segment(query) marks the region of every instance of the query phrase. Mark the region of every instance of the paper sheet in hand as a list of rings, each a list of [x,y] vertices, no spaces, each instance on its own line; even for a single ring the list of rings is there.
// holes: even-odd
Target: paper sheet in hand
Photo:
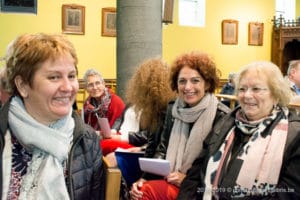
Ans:
[[[169,175],[170,171],[170,163],[168,160],[152,158],[139,158],[139,164],[142,171],[147,172],[158,175],[165,176]]]
[[[105,139],[106,138],[110,138],[111,136],[111,129],[107,118],[98,118],[99,126],[100,124],[101,131]]]

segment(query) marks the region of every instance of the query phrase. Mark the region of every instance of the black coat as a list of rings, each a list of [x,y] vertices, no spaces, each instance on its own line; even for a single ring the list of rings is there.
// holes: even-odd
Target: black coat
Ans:
[[[75,112],[73,112],[72,116],[75,122],[75,126],[73,136],[73,144],[69,153],[67,169],[68,171],[67,183],[67,187],[69,194],[71,200],[91,200],[98,199],[96,200],[104,199],[105,187],[105,182],[104,165],[102,159],[102,152],[99,145],[99,139],[94,130],[90,127],[84,124],[79,115]],[[0,172],[0,196],[2,196],[2,189],[3,185],[2,180],[2,170],[3,166],[2,159],[2,155],[4,147],[4,135],[6,134],[8,126],[8,114],[9,102],[4,105],[4,106],[0,112],[0,151],[1,149],[0,164],[1,167]]]
[[[219,148],[222,144],[227,134],[234,124],[235,115],[236,109],[233,112],[225,116],[212,130],[209,137],[204,141],[204,148],[200,156],[195,160],[186,177],[183,181],[180,188],[179,194],[177,198],[179,200],[183,200],[190,199],[188,200],[202,199],[205,186],[204,181],[208,160]],[[242,198],[238,200],[263,199],[261,200],[272,199],[283,199],[285,200],[300,199],[300,127],[300,118],[294,111],[290,111],[288,119],[288,134],[280,175],[277,187],[286,189],[291,188],[295,192],[290,192],[276,193],[275,196],[269,197],[262,197],[254,196]],[[231,188],[235,184],[232,175],[223,174],[221,185],[218,187]],[[228,193],[224,193],[220,199],[225,200],[230,198]],[[271,132],[276,124],[274,123],[272,127],[269,127],[266,131]],[[238,174],[238,170],[235,170],[235,174]]]

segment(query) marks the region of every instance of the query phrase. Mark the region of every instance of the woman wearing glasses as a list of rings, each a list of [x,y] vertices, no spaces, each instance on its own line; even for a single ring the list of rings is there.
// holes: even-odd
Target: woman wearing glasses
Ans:
[[[85,73],[83,78],[86,85],[86,89],[89,95],[84,104],[83,109],[83,114],[84,122],[88,124],[94,128],[98,132],[96,133],[101,133],[101,128],[99,124],[99,118],[107,118],[110,128],[113,128],[113,124],[114,124],[117,119],[121,116],[124,109],[125,109],[125,105],[122,99],[111,91],[110,89],[105,86],[105,82],[103,78],[100,73],[93,69],[88,69]],[[111,152],[110,143],[105,140],[100,140],[100,146],[102,147],[103,155],[105,156]],[[119,146],[125,149],[129,148],[134,146],[124,142]],[[102,132],[102,134],[100,134],[101,138],[106,139],[110,138],[111,134]],[[117,132],[113,129],[112,129],[112,133]]]
[[[83,107],[84,109],[84,119],[85,123],[91,125],[94,129],[99,131],[100,129],[98,122],[98,118],[107,118],[109,123],[110,127],[112,127],[116,119],[120,117],[125,107],[125,105],[122,99],[105,86],[105,82],[100,73],[93,69],[88,69],[85,73],[83,78],[86,85],[86,89],[89,95],[85,102]]]
[[[158,177],[152,174],[145,174],[141,179],[134,183],[130,192],[131,199],[135,200],[140,199],[175,199],[178,193],[180,185],[185,176],[187,171],[202,150],[202,142],[207,136],[213,124],[228,112],[229,108],[219,102],[213,93],[218,84],[219,74],[215,64],[207,54],[199,52],[191,52],[180,55],[174,62],[171,69],[170,81],[172,90],[177,92],[178,96],[175,101],[169,103],[166,114],[163,132],[154,135],[158,138],[161,135],[159,143],[154,153],[154,157],[169,160],[171,168],[171,173],[164,177]]]
[[[287,106],[291,97],[290,89],[277,66],[269,62],[262,61],[249,64],[242,69],[236,81],[237,95],[240,106],[227,115],[214,126],[210,135],[211,137],[204,142],[204,149],[191,168],[181,186],[178,199],[300,199],[300,171],[298,170],[300,166],[300,119],[293,110],[289,110]]]

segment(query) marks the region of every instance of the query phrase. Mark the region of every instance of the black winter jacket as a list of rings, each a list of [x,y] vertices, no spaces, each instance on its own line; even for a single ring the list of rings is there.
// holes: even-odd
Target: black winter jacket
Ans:
[[[75,122],[75,126],[73,136],[73,144],[69,153],[67,169],[68,171],[67,183],[67,187],[69,194],[71,200],[96,200],[104,199],[105,185],[105,179],[104,166],[102,160],[102,152],[99,145],[99,139],[94,130],[90,127],[84,124],[80,117],[77,113],[73,112],[72,116]],[[3,166],[2,155],[4,147],[4,136],[6,133],[8,128],[8,113],[9,103],[8,101],[0,111],[0,151],[1,149],[0,164],[1,167],[0,172],[0,196],[2,196],[2,189],[3,185],[2,180],[2,170]]]
[[[165,159],[166,155],[170,136],[174,121],[174,119],[172,115],[172,109],[175,102],[176,101],[170,101],[168,105],[164,124],[161,131],[155,134],[150,138],[148,143],[148,147],[145,151],[150,155],[154,155],[153,158],[158,158]],[[221,118],[226,114],[230,112],[230,110],[228,107],[221,103],[219,103],[217,107],[216,115],[214,120],[213,125]],[[146,180],[155,179],[160,179],[161,177],[156,176],[152,174],[146,173],[144,175],[143,173],[143,178],[148,179]]]
[[[290,111],[288,118],[288,133],[279,180],[277,186],[277,188],[285,189],[291,192],[278,192],[274,195],[265,197],[258,196],[254,196],[239,198],[239,200],[271,200],[276,199],[285,200],[300,199],[300,126],[300,118],[295,111]],[[207,163],[209,158],[217,151],[222,144],[227,134],[234,124],[236,110],[222,118],[217,125],[213,127],[209,138],[208,136],[204,142],[204,148],[201,154],[194,162],[192,166],[188,171],[186,176],[181,185],[177,200],[183,200],[190,199],[188,200],[202,199],[205,186],[204,181]],[[232,185],[235,185],[232,176],[238,173],[238,169],[233,169],[232,172],[236,171],[235,174],[230,173],[224,174],[220,178],[220,188],[232,188]],[[220,200],[232,199],[230,197],[230,193],[223,191]],[[273,123],[263,134],[268,134],[274,128],[277,123]]]

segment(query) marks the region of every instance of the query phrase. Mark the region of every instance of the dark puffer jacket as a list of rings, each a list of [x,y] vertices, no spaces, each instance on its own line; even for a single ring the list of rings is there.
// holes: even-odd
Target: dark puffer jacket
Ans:
[[[73,112],[72,116],[75,122],[75,127],[73,135],[73,144],[71,149],[69,153],[67,170],[68,170],[67,186],[70,197],[71,200],[91,200],[98,199],[96,200],[104,199],[105,185],[105,179],[104,166],[102,160],[102,152],[99,145],[99,139],[92,128],[84,124],[79,115]],[[4,136],[7,131],[8,125],[8,113],[9,103],[6,103],[0,112],[0,151],[1,149],[0,164],[1,167],[0,172],[0,196],[2,196],[2,189],[3,185],[2,181],[3,177],[2,170],[3,166],[2,155],[4,147]]]

